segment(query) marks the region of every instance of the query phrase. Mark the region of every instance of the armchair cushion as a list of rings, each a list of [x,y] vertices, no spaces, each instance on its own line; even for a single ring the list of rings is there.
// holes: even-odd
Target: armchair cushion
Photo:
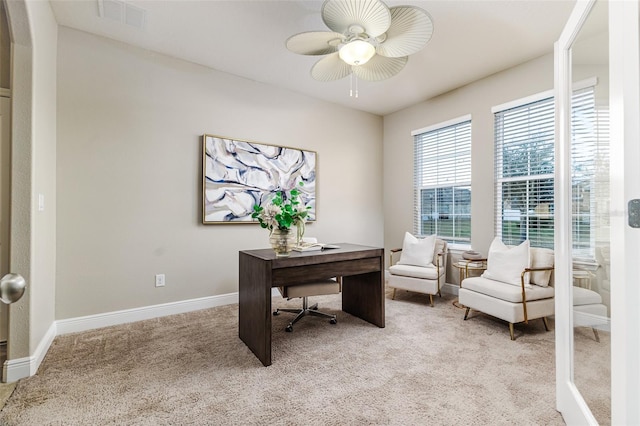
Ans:
[[[278,287],[283,297],[291,299],[312,296],[316,296],[334,294],[340,293],[341,289],[340,284],[337,280],[333,279],[316,281],[309,283],[305,283],[284,287]]]
[[[497,282],[486,278],[482,277],[473,277],[463,280],[461,287],[465,289],[506,301],[514,303],[522,303],[522,289],[520,285],[516,286],[501,282]],[[526,301],[531,301],[545,299],[554,297],[554,288],[550,286],[544,287],[532,285],[525,291],[526,297]]]
[[[573,306],[580,306],[598,304],[602,304],[602,298],[600,294],[592,290],[575,286],[573,286]]]
[[[436,280],[438,276],[437,275],[437,270],[434,265],[430,265],[426,267],[421,267],[410,265],[405,265],[397,264],[389,267],[390,274],[395,275],[425,279]],[[445,272],[444,268],[441,268],[441,276]]]
[[[421,239],[419,239],[406,231],[405,235],[400,259],[396,264],[403,265],[410,265],[422,267],[428,267],[429,265],[433,265],[434,251],[436,238],[435,234]]]
[[[489,249],[487,260],[487,269],[482,275],[482,277],[492,280],[498,281],[521,287],[521,274],[523,270],[530,267],[529,240],[526,240],[518,246],[514,247],[509,247],[504,244],[498,236],[493,241]],[[525,286],[529,287],[530,274],[525,274],[524,279]]]

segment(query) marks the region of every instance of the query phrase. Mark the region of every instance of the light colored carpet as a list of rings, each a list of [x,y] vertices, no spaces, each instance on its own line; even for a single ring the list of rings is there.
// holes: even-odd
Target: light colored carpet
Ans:
[[[4,406],[16,387],[17,383],[0,383],[0,407],[4,407]]]
[[[478,313],[463,322],[463,310],[452,306],[452,297],[435,298],[435,308],[428,307],[428,297],[400,291],[395,302],[387,294],[386,328],[381,329],[340,311],[340,295],[313,298],[326,310],[338,314],[338,325],[331,325],[323,319],[307,317],[297,324],[293,333],[283,332],[290,315],[273,316],[273,365],[265,368],[238,338],[237,305],[233,305],[57,337],[36,375],[22,380],[0,414],[0,425],[265,425],[348,425],[368,424],[403,425],[564,425],[555,405],[554,332],[545,332],[541,320],[516,327],[517,341],[511,342],[506,324]],[[274,298],[274,307],[297,306],[300,302]]]

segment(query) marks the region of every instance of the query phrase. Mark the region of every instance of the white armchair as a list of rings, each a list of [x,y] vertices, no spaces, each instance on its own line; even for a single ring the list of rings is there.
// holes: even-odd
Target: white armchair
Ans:
[[[542,318],[546,330],[549,331],[546,317],[554,314],[554,292],[553,281],[554,255],[552,250],[541,248],[529,248],[529,240],[518,246],[509,249],[497,237],[490,247],[487,263],[487,270],[479,277],[473,277],[463,280],[459,292],[459,303],[466,307],[464,320],[467,320],[471,309],[480,311],[508,322],[511,340],[515,340],[514,333],[514,324],[528,321],[532,319]]]
[[[429,295],[430,304],[433,308],[433,295],[441,295],[441,288],[445,281],[447,244],[445,240],[437,239],[435,235],[419,239],[406,232],[402,249],[391,249],[390,254],[390,262],[388,282],[388,286],[394,289],[392,298],[395,299],[397,288]]]
[[[573,307],[574,327],[591,327],[596,341],[600,343],[600,338],[597,329],[601,327],[608,331],[609,327],[609,319],[607,313],[607,307],[603,304],[601,295],[595,291],[581,287],[573,286],[572,290],[573,296]]]

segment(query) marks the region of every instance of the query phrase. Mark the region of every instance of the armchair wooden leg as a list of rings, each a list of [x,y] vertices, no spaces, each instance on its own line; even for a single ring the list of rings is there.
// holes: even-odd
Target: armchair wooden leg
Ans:
[[[397,289],[395,288],[393,289],[392,300],[395,300],[396,292]]]
[[[597,329],[593,328],[592,328],[594,335],[595,339],[599,344],[600,342],[600,340],[599,335]]]
[[[512,341],[515,340],[514,333],[514,325],[513,323],[509,323],[509,327],[510,335]]]
[[[545,329],[546,331],[550,331],[550,330],[547,319],[546,317],[542,317],[542,319],[544,323]]]
[[[470,307],[466,307],[464,318],[464,320],[467,320],[469,312],[470,312]]]
[[[435,306],[434,305],[433,300],[433,295],[429,294],[430,304],[431,307]]]

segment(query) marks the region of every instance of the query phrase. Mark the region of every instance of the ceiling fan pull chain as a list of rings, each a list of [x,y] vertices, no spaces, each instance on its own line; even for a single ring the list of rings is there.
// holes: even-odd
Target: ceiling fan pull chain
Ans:
[[[357,77],[358,76],[354,77],[353,73],[349,75],[350,79],[350,97],[353,97],[358,98],[358,79]],[[353,83],[355,77],[355,90],[354,92]]]
[[[354,77],[355,81],[355,98],[358,98],[358,80],[357,76]]]
[[[353,74],[350,74],[350,97],[353,97]]]

